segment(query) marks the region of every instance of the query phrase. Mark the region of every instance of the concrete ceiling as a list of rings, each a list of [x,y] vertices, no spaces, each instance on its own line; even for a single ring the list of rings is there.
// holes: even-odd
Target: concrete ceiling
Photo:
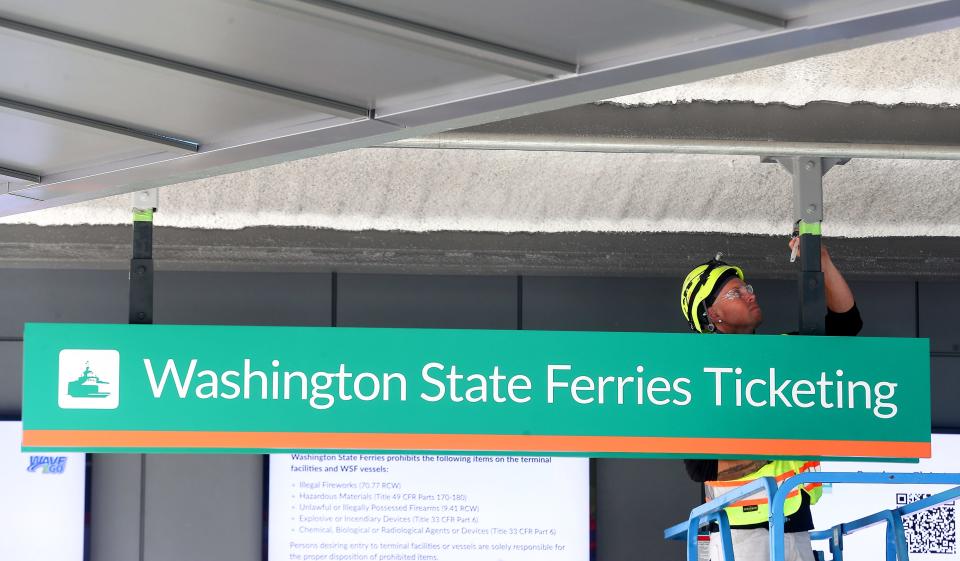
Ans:
[[[596,154],[378,149],[354,150],[171,186],[162,189],[158,224],[189,228],[232,229],[255,226],[301,226],[347,230],[468,230],[503,232],[611,231],[640,232],[712,231],[769,234],[786,232],[790,222],[790,186],[788,176],[773,166],[761,165],[756,157],[622,154]],[[960,31],[952,30],[614,100],[622,105],[676,102],[695,99],[803,103],[818,99],[844,102],[960,104]],[[856,160],[829,173],[825,180],[828,235],[856,237],[894,235],[921,236],[960,236],[959,163],[950,161]],[[121,196],[4,218],[3,223],[56,224],[120,224],[128,222],[129,196]]]

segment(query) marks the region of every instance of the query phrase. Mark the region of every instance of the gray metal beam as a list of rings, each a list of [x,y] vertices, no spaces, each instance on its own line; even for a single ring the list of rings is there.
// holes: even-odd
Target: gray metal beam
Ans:
[[[774,29],[782,29],[787,27],[788,22],[783,19],[760,12],[721,2],[710,0],[662,0],[661,3],[680,9],[699,12],[719,17],[736,24],[761,31],[768,31]]]
[[[800,108],[781,103],[721,102],[703,101],[645,106],[623,106],[612,103],[588,104],[501,121],[427,137],[408,139],[390,144],[396,147],[483,149],[644,153],[689,153],[802,156],[818,157],[825,153],[841,156],[898,159],[957,159],[960,154],[960,107],[907,105],[889,106],[867,103],[812,102]]]
[[[101,42],[5,18],[0,18],[0,27],[22,33],[130,60],[204,78],[242,88],[302,102],[321,108],[325,113],[353,119],[369,117],[371,113],[369,109],[335,100],[284,88],[220,72]]]
[[[577,72],[577,65],[436,28],[331,0],[259,0],[265,4],[307,12],[320,18],[338,22],[434,48],[438,50],[482,61],[501,69],[505,74],[532,81],[552,78]]]
[[[627,138],[587,138],[569,135],[501,134],[485,134],[454,132],[427,137],[414,138],[391,142],[380,146],[388,148],[542,151],[551,152],[650,153],[766,156],[773,153],[781,156],[851,158],[960,160],[960,145],[926,145],[811,142],[725,139]]]
[[[0,98],[0,107],[32,114],[59,121],[66,122],[144,141],[175,148],[187,152],[196,152],[200,149],[197,141],[181,139],[158,133],[128,127],[65,112],[56,109],[29,104],[12,99]]]
[[[16,182],[25,181],[34,184],[40,183],[41,178],[39,175],[3,167],[0,167],[0,182],[18,181]]]

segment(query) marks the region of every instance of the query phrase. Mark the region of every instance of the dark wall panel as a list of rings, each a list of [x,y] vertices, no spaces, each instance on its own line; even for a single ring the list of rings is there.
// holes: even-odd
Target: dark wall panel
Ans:
[[[145,472],[146,478],[144,519],[145,533],[143,561],[260,561],[263,459],[260,455],[171,455],[160,454],[146,456]]]
[[[331,274],[274,273],[179,272],[157,272],[155,283],[155,323],[178,324],[329,326],[332,317]]]
[[[22,341],[0,341],[0,414],[20,416],[22,397]]]
[[[586,277],[524,277],[523,282],[523,328],[527,329],[682,332],[689,331],[679,307],[680,280],[613,277],[600,278]]]
[[[960,398],[960,353],[956,356],[932,357],[931,362],[931,393],[932,423],[934,427],[956,430],[960,430],[960,407],[958,407],[958,398]]]
[[[917,324],[916,284],[912,282],[851,282],[850,284],[865,324],[860,335],[874,337],[916,337]]]
[[[596,461],[597,467],[597,560],[602,561],[660,561],[685,559],[684,542],[663,540],[663,529],[687,519],[690,510],[701,503],[700,485],[689,481],[681,460],[653,460],[605,459]]]
[[[125,323],[128,318],[128,288],[127,273],[122,271],[46,270],[38,269],[0,269],[0,285],[3,289],[0,293],[0,337],[21,337],[24,322],[60,322]]]
[[[931,352],[960,352],[960,298],[957,293],[960,289],[960,283],[947,283],[921,282],[919,286],[919,318],[920,336],[930,338]]]
[[[140,541],[141,521],[140,517],[142,468],[144,456],[137,454],[92,454],[89,545],[91,561],[134,561],[140,559]],[[180,514],[183,519],[190,520],[189,514],[185,512]],[[203,521],[194,521],[202,528]]]
[[[388,275],[340,274],[337,283],[337,325],[357,327],[413,327],[436,328],[512,329],[517,328],[517,277],[482,277],[431,275]]]

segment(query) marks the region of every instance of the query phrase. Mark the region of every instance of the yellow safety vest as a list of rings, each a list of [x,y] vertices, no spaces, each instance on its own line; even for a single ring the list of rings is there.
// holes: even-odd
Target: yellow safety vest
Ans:
[[[736,480],[720,481],[709,481],[705,483],[706,500],[709,501],[742,485],[761,477],[774,477],[779,485],[788,478],[807,471],[819,471],[820,463],[816,461],[790,460],[774,460],[753,473]],[[769,505],[767,496],[754,496],[737,501],[725,508],[731,525],[737,526],[761,523],[769,521]],[[816,504],[822,494],[822,485],[818,483],[807,483],[793,490],[788,494],[784,504],[784,514],[788,516],[798,511],[802,503],[801,489],[810,496],[810,505]]]

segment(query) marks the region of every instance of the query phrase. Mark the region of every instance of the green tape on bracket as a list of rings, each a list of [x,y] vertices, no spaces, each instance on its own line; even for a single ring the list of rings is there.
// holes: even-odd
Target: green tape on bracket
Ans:
[[[140,210],[138,209],[134,211],[133,222],[153,222],[153,210]]]
[[[821,222],[815,222],[811,223],[803,221],[799,221],[799,227],[798,229],[799,235],[814,235],[821,236]]]

